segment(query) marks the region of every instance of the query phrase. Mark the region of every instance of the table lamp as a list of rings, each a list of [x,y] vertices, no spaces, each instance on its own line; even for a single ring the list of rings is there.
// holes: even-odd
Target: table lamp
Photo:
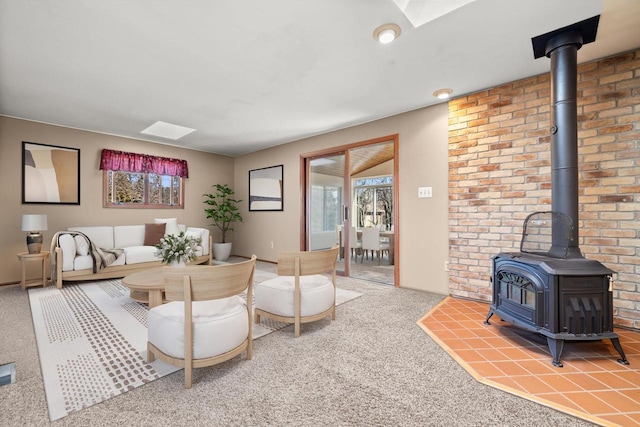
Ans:
[[[43,236],[39,232],[47,230],[47,215],[43,214],[26,214],[22,216],[22,231],[27,231],[31,232],[27,236],[27,245],[29,254],[35,254],[40,253],[43,240]]]

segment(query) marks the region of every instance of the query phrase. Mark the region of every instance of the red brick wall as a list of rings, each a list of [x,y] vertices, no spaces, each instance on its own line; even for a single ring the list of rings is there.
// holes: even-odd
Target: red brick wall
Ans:
[[[491,301],[491,257],[504,250],[519,250],[523,219],[531,212],[551,210],[550,153],[550,79],[547,73],[455,99],[449,103],[449,176],[450,294]],[[578,66],[578,112],[580,249],[587,258],[598,260],[618,273],[614,286],[614,312],[616,324],[640,329],[640,50]]]

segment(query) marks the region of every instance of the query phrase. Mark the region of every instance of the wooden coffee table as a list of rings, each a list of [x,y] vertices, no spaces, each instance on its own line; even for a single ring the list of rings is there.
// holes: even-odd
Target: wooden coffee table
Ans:
[[[163,301],[164,288],[163,267],[159,267],[131,274],[122,279],[122,284],[131,290],[130,297],[137,302],[148,303],[149,309],[161,305]]]

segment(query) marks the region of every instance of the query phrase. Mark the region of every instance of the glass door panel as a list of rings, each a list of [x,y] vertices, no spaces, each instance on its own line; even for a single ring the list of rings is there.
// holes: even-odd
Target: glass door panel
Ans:
[[[348,275],[348,258],[344,254],[349,254],[348,243],[348,233],[342,233],[346,226],[345,215],[348,211],[349,201],[345,195],[349,194],[345,184],[345,174],[346,154],[334,154],[329,156],[313,158],[308,161],[308,211],[307,241],[309,250],[316,250],[329,248],[335,244],[340,244],[340,252],[337,269],[340,274]]]

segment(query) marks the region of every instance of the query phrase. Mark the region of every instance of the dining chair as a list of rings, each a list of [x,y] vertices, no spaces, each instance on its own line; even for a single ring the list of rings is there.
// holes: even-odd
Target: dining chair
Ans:
[[[246,360],[252,359],[252,325],[251,304],[245,301],[252,301],[253,291],[253,277],[256,259],[254,254],[250,260],[238,263],[214,266],[164,267],[163,274],[165,289],[165,299],[171,302],[150,309],[147,318],[148,328],[147,361],[152,362],[157,358],[174,366],[183,367],[185,371],[185,388],[191,388],[193,369],[217,364],[231,359],[246,350]],[[246,300],[239,295],[246,291]]]
[[[357,256],[361,251],[362,245],[362,241],[358,237],[357,230],[355,226],[350,227],[349,243],[351,250],[352,257],[357,261]]]
[[[299,338],[301,324],[316,321],[331,315],[333,321],[336,317],[335,307],[336,287],[336,264],[339,246],[335,245],[330,249],[311,251],[282,251],[278,253],[278,264],[277,277],[260,283],[255,286],[255,295],[254,322],[258,324],[262,316],[276,321],[294,324],[294,336]]]
[[[389,250],[389,242],[382,242],[380,239],[380,232],[377,228],[365,227],[362,232],[362,246],[361,263],[363,263],[364,257],[366,252],[368,258],[368,251],[372,251],[372,261],[373,259],[373,252],[376,252],[378,261],[378,265],[380,265],[381,252],[387,251],[388,254]]]

